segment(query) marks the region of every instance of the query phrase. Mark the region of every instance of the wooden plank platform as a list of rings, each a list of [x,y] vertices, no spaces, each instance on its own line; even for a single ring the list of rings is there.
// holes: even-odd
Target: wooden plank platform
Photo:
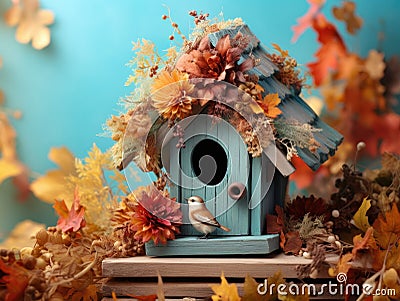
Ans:
[[[168,241],[166,245],[155,245],[151,242],[146,244],[146,252],[147,256],[193,256],[206,255],[210,256],[215,255],[238,255],[242,254],[251,255],[262,255],[269,254],[279,249],[279,234],[270,234],[272,235],[248,236],[237,236],[215,237],[208,239],[200,239],[197,237],[186,237],[178,238],[174,240]]]
[[[164,283],[163,287],[167,300],[181,300],[185,297],[194,298],[186,300],[201,300],[213,294],[210,285],[220,283],[220,277],[223,272],[228,281],[237,285],[239,294],[243,294],[243,282],[247,273],[261,283],[265,279],[273,275],[276,271],[281,271],[287,282],[293,281],[298,282],[297,265],[311,264],[312,260],[296,256],[287,256],[280,253],[270,255],[260,258],[232,257],[228,258],[218,257],[152,257],[144,256],[129,258],[105,259],[102,264],[103,276],[110,278],[103,285],[103,295],[109,297],[113,291],[120,297],[131,295],[141,296],[155,294],[157,290],[157,276],[161,275]],[[317,287],[323,283],[328,282],[328,276],[320,275],[321,279],[307,279],[304,283],[314,283]],[[325,296],[316,296],[311,300],[341,300],[341,297]],[[337,262],[337,257],[332,257],[327,260],[333,263]],[[135,300],[129,298],[125,300]]]
[[[105,259],[102,264],[103,277],[157,277],[158,273],[163,277],[220,277],[222,270],[227,277],[238,278],[244,278],[247,273],[255,278],[262,278],[273,275],[279,269],[286,278],[297,278],[296,266],[311,263],[312,260],[297,256],[289,256],[279,253],[263,258],[254,258],[234,257],[230,258],[180,257],[154,257],[142,256],[127,258],[113,258]]]

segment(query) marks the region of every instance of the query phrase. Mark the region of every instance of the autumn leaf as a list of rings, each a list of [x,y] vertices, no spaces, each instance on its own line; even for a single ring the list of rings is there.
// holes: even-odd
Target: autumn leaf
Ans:
[[[3,158],[1,158],[0,161],[0,184],[5,180],[8,178],[16,176],[21,172],[21,166],[17,164],[14,162],[8,161]]]
[[[292,231],[285,234],[286,241],[283,250],[285,254],[298,254],[302,246],[302,240],[300,239],[299,232],[297,231]]]
[[[378,217],[375,221],[373,225],[374,231],[374,236],[377,242],[381,249],[387,250],[390,246],[399,241],[400,237],[400,216],[399,211],[396,204],[393,204],[391,210],[391,211],[385,213],[385,215],[381,214]]]
[[[370,50],[367,58],[364,65],[366,71],[372,79],[377,80],[379,80],[383,78],[386,65],[384,61],[384,54],[377,51],[373,49],[374,50]]]
[[[354,248],[353,246],[352,252],[353,258],[356,256],[358,251],[363,250],[373,250],[377,249],[377,246],[374,238],[373,235],[374,230],[373,227],[369,227],[366,231],[364,237],[360,236],[362,235],[357,235],[353,237],[353,242]]]
[[[255,279],[251,277],[247,274],[245,278],[244,287],[244,292],[243,296],[242,301],[265,301],[270,300],[269,297],[271,296],[263,295],[259,294],[257,289],[259,285]]]
[[[70,190],[66,188],[66,177],[73,175],[76,175],[75,166],[75,156],[65,147],[58,148],[51,148],[48,157],[52,161],[58,165],[59,169],[52,170],[48,171],[45,175],[40,177],[33,182],[30,187],[35,196],[44,201],[53,204],[55,200],[64,200],[68,204],[72,203],[72,195]]]
[[[27,272],[24,268],[15,263],[10,265],[3,262],[3,260],[0,260],[0,283],[5,284],[6,288],[5,301],[15,301],[24,300],[25,290],[28,285],[29,279]]]
[[[35,49],[40,50],[44,48],[50,44],[50,29],[45,26],[51,25],[54,21],[54,14],[49,10],[44,10],[40,9],[39,0],[23,0],[19,1],[14,1],[12,7],[4,14],[5,21],[8,26],[18,26],[16,32],[16,40],[21,43],[26,44],[32,41],[32,45]]]
[[[275,210],[277,214],[277,215],[266,214],[267,222],[267,233],[270,234],[276,234],[282,232],[284,229],[284,221],[285,219],[283,210],[281,206],[276,205]]]
[[[351,34],[355,34],[361,27],[363,23],[363,20],[359,17],[355,15],[355,10],[356,6],[354,2],[352,1],[343,1],[341,7],[333,7],[332,12],[336,19],[345,22],[347,31]]]
[[[344,43],[335,26],[331,23],[321,14],[313,19],[312,25],[318,36],[318,40],[322,45],[315,55],[318,61],[307,64],[313,77],[314,83],[317,86],[321,85],[327,79],[330,72],[338,70],[340,59],[346,55],[347,51]]]
[[[366,214],[368,210],[371,206],[371,202],[369,199],[365,198],[364,199],[361,205],[355,214],[354,213],[353,219],[355,226],[364,232],[366,232],[370,227],[367,214]]]
[[[74,201],[69,211],[64,201],[56,201],[53,206],[55,210],[59,217],[57,224],[57,228],[63,230],[61,231],[65,233],[70,231],[77,232],[80,228],[85,226],[84,216],[85,208],[78,203],[80,202],[78,194],[78,190],[76,188],[74,197]]]
[[[297,25],[292,26],[292,29],[294,33],[292,40],[292,42],[296,42],[296,41],[301,35],[304,31],[310,27],[311,27],[313,20],[319,13],[325,2],[325,0],[307,0],[307,1],[310,5],[309,9],[305,15],[298,19],[297,20]]]
[[[287,211],[290,217],[295,220],[302,220],[307,213],[311,217],[319,217],[324,216],[324,221],[328,221],[330,216],[330,212],[328,209],[327,202],[323,199],[314,197],[314,195],[307,196],[309,197],[304,196],[302,197],[298,196],[290,202],[287,206]]]
[[[28,197],[30,193],[29,188],[29,171],[27,167],[19,160],[16,149],[16,133],[9,120],[6,114],[0,111],[0,151],[1,155],[0,162],[0,184],[8,178],[12,177],[14,185],[17,187],[19,194],[19,199],[24,200]]]
[[[341,256],[337,265],[336,272],[337,274],[342,273],[348,274],[347,273],[351,267],[351,263],[350,263],[353,258],[353,254],[351,253],[347,253]]]
[[[257,102],[259,106],[263,109],[264,114],[268,117],[272,118],[276,118],[278,115],[282,113],[282,112],[278,107],[281,101],[278,94],[276,93],[271,93],[266,95],[262,101]],[[259,107],[255,108],[255,105],[251,105],[252,108],[255,113],[259,112]]]
[[[229,284],[224,276],[222,272],[221,279],[221,284],[219,285],[211,285],[212,291],[213,289],[214,294],[212,297],[212,301],[240,301],[241,299],[238,294],[238,290],[236,285],[234,284]]]

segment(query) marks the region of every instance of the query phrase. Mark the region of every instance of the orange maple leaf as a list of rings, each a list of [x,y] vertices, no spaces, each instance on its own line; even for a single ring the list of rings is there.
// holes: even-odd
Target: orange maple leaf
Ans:
[[[5,301],[16,301],[24,299],[25,290],[28,285],[29,279],[28,275],[25,269],[15,263],[11,265],[9,265],[0,260],[0,271],[2,276],[0,279],[0,283],[5,284],[6,288]]]
[[[281,101],[278,94],[276,93],[271,93],[266,95],[262,101],[258,102],[258,103],[263,110],[265,115],[268,117],[272,118],[276,118],[278,115],[282,113],[282,112],[278,107]]]
[[[56,200],[53,206],[55,210],[59,217],[57,224],[57,228],[62,230],[64,233],[70,231],[75,232],[86,225],[84,218],[85,208],[79,204],[80,202],[77,189],[75,189],[74,201],[69,211],[64,200],[60,201]]]
[[[314,79],[314,84],[318,86],[322,84],[328,77],[330,71],[337,71],[339,66],[339,60],[347,54],[346,46],[345,45],[335,26],[326,19],[324,15],[320,14],[313,19],[312,25],[318,36],[318,40],[322,45],[315,55],[318,61],[307,64]]]
[[[319,13],[325,2],[325,0],[307,0],[310,5],[309,9],[305,15],[298,19],[297,20],[298,24],[297,24],[291,27],[294,33],[292,40],[292,42],[296,42],[296,41],[305,30],[311,26],[313,20]]]
[[[381,249],[387,249],[391,246],[400,240],[400,214],[396,204],[393,204],[391,211],[386,212],[385,215],[381,214],[378,217],[375,221],[373,225],[374,231],[374,236],[377,242]]]

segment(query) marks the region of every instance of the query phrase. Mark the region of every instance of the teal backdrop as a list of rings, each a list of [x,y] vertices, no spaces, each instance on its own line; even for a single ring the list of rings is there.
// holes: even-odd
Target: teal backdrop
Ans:
[[[108,117],[119,112],[118,99],[130,93],[132,88],[123,87],[130,69],[125,65],[132,56],[131,43],[139,38],[145,38],[154,41],[160,51],[169,47],[171,42],[168,38],[172,31],[169,22],[161,20],[161,15],[167,13],[166,5],[171,11],[174,21],[178,23],[183,32],[187,34],[194,25],[187,12],[193,9],[217,16],[222,12],[225,19],[241,17],[266,46],[277,43],[301,63],[310,62],[317,47],[315,35],[310,29],[295,44],[291,43],[292,33],[291,28],[308,9],[308,3],[304,0],[257,1],[221,0],[194,1],[172,0],[155,1],[119,0],[111,1],[99,0],[41,0],[42,7],[55,12],[55,22],[51,27],[52,45],[41,51],[34,50],[30,45],[22,45],[15,41],[15,28],[8,27],[0,20],[0,56],[3,60],[3,66],[0,70],[0,88],[5,92],[7,108],[21,109],[24,118],[13,122],[18,134],[18,150],[21,160],[30,167],[33,176],[44,173],[55,166],[46,158],[50,148],[56,146],[66,146],[78,157],[83,158],[95,142],[103,151],[112,145],[111,139],[98,136],[103,132],[102,127]],[[364,20],[364,25],[358,36],[344,36],[351,50],[366,55],[370,49],[379,47],[389,56],[400,53],[400,0],[358,0],[357,12]],[[56,218],[50,205],[41,202],[32,197],[23,203],[17,201],[15,188],[7,181],[0,186],[0,240],[20,221],[27,218],[54,226]],[[342,2],[329,0],[323,11],[332,19],[331,7]],[[11,0],[0,0],[0,10],[1,16],[11,5]],[[377,42],[379,31],[384,31],[385,39],[382,43]],[[341,23],[338,28],[344,32],[344,27]]]

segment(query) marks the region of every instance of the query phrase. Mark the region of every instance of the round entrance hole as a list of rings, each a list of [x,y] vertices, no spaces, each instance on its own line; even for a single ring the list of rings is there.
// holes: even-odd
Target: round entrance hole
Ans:
[[[223,147],[217,142],[211,139],[204,139],[197,144],[193,149],[191,156],[191,162],[194,173],[202,183],[209,185],[216,185],[220,183],[224,178],[227,171],[228,161],[227,155]]]

